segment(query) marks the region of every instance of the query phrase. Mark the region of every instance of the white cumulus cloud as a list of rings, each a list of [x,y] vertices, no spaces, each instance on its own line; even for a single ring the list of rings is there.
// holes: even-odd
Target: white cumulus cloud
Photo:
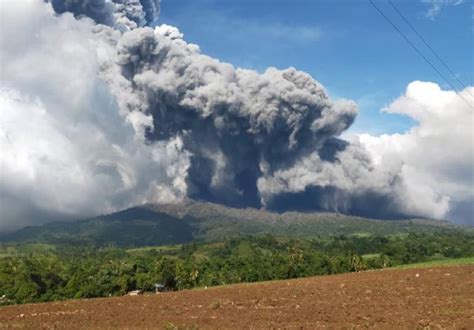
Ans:
[[[474,108],[468,104],[474,104],[474,87],[469,87],[461,92],[442,90],[436,83],[415,81],[408,85],[406,92],[383,111],[409,116],[419,123],[406,133],[398,134],[374,136],[363,134],[359,136],[360,143],[370,152],[377,167],[387,167],[399,161],[402,165],[401,176],[405,185],[399,195],[403,205],[413,213],[438,218],[449,218],[456,214],[461,222],[473,224],[474,181]],[[462,207],[462,212],[458,209]]]
[[[75,19],[71,14],[55,15],[50,5],[39,1],[18,1],[2,7],[0,37],[1,72],[0,97],[0,230],[43,221],[86,216],[109,212],[150,201],[173,201],[186,195],[185,178],[189,162],[179,137],[157,143],[145,142],[143,132],[152,120],[139,110],[140,100],[127,93],[127,85],[115,71],[113,61],[114,51],[102,35],[108,33],[113,40],[114,33],[105,27],[101,34],[90,19]]]

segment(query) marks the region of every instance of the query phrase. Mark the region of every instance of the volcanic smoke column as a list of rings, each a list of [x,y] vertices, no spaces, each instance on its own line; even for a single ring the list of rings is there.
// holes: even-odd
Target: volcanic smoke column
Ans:
[[[367,192],[385,201],[390,199],[393,176],[391,172],[376,173],[367,154],[360,148],[337,137],[353,123],[357,112],[356,103],[346,100],[331,101],[322,85],[306,74],[291,68],[284,70],[269,68],[262,75],[250,70],[236,69],[232,66],[201,54],[198,46],[184,42],[181,33],[174,27],[163,25],[154,29],[142,28],[125,33],[118,44],[119,61],[124,76],[134,84],[135,91],[143,96],[147,103],[146,112],[153,116],[153,128],[146,133],[149,140],[156,141],[181,136],[185,149],[192,154],[187,180],[189,197],[238,206],[264,206],[276,208],[271,199],[283,193],[286,198],[278,205],[281,210],[294,208],[321,209],[349,211],[356,208],[351,200],[354,190],[361,190],[355,201],[362,201],[362,195]],[[295,193],[302,195],[298,204],[288,196]],[[380,181],[371,183],[369,177]]]

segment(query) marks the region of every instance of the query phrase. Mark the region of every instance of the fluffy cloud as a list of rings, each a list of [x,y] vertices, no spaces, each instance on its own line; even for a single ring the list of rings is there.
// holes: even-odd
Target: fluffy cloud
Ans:
[[[361,135],[359,138],[361,143],[370,153],[376,167],[385,168],[395,163],[402,163],[400,175],[404,183],[398,195],[408,212],[436,218],[457,217],[456,221],[473,224],[474,212],[473,208],[474,202],[474,112],[469,103],[474,104],[474,88],[470,87],[459,93],[443,90],[434,83],[414,81],[408,86],[405,94],[396,100],[383,111],[409,116],[419,123],[405,134],[383,135],[379,136]]]
[[[0,93],[1,120],[0,125],[0,181],[1,229],[60,218],[81,217],[115,210],[149,201],[172,201],[186,195],[185,175],[189,165],[188,154],[182,150],[182,142],[179,136],[157,143],[146,142],[142,133],[152,121],[139,110],[137,97],[127,94],[127,85],[114,70],[114,49],[109,42],[114,39],[114,32],[106,29],[99,33],[96,26],[88,19],[77,20],[70,14],[55,16],[50,5],[37,1],[18,1],[2,8],[2,25],[0,42],[2,79]],[[115,84],[106,84],[107,79]]]

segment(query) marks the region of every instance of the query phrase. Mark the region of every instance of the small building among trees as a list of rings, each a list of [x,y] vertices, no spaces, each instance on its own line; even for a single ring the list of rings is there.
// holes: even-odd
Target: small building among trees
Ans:
[[[165,285],[164,285],[160,283],[155,283],[155,292],[156,294],[166,291],[166,289]]]

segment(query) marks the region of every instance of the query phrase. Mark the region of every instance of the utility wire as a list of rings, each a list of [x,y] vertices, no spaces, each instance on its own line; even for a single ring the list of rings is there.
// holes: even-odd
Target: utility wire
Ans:
[[[392,1],[388,0],[388,2],[397,13],[405,22],[411,29],[427,47],[436,57],[443,65],[452,75],[455,79],[461,86],[464,90],[466,88],[466,84],[463,83],[448,65],[437,53],[431,46],[420,34],[415,28],[401,12],[395,5]]]
[[[430,65],[443,80],[455,91],[456,91],[456,89],[451,83],[434,65],[408,38],[383,12],[382,10],[378,8],[376,4],[371,0],[368,0],[371,4],[388,23],[396,30],[413,49],[424,59],[426,63]],[[457,93],[469,106],[470,107],[474,109],[474,106],[469,103],[464,97],[461,93]]]

